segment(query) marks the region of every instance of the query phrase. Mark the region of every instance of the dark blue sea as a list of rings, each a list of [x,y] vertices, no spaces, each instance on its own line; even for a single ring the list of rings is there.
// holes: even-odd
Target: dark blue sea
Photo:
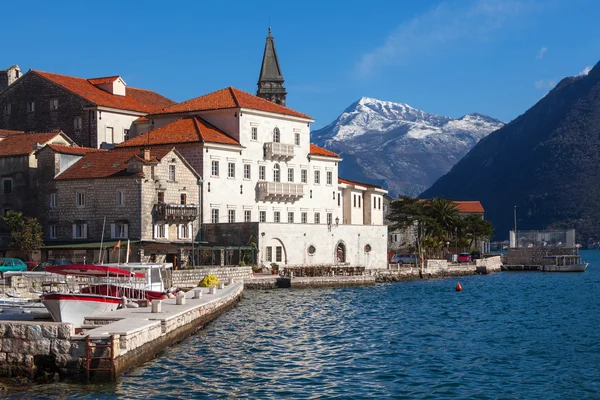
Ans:
[[[248,291],[239,306],[224,315],[196,335],[165,351],[156,359],[123,376],[118,383],[103,386],[55,384],[7,388],[4,394],[12,398],[121,398],[125,399],[208,398],[326,398],[349,399],[372,398],[444,399],[600,399],[600,251],[582,252],[590,265],[585,273],[504,272],[491,275],[378,285],[374,287],[310,290]],[[454,289],[459,279],[464,291],[457,293]]]

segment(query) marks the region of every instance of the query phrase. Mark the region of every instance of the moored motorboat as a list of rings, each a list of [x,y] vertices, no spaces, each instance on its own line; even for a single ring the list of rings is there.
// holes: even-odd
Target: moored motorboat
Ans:
[[[553,256],[548,256],[544,257],[545,262],[547,259],[549,262],[541,267],[542,272],[584,272],[589,264],[583,261],[580,255],[555,255]]]

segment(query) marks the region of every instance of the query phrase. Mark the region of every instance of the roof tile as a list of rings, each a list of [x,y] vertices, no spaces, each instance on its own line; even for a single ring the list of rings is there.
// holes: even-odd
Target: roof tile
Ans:
[[[460,213],[484,213],[484,209],[480,201],[454,201]]]
[[[48,144],[47,146],[53,150],[58,153],[64,154],[77,155],[84,155],[88,153],[95,152],[106,152],[106,150],[93,148],[73,146],[67,146],[59,144]]]
[[[44,144],[61,134],[60,132],[54,132],[50,133],[15,134],[9,135],[0,142],[0,157],[5,156],[15,156],[31,154],[35,150],[33,145],[40,144]]]
[[[374,188],[381,189],[382,187],[380,186],[366,183],[355,181],[350,180],[339,177],[338,178],[338,182],[344,184],[357,185],[369,188]]]
[[[315,155],[325,156],[334,157],[339,157],[339,154],[333,152],[329,150],[323,148],[311,143],[310,146],[310,154]]]

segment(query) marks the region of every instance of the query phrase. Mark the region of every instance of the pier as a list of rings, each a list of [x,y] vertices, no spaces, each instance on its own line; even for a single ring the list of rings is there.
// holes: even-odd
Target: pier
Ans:
[[[10,377],[15,376],[46,380],[62,379],[91,382],[113,380],[122,374],[148,360],[167,347],[180,341],[203,327],[239,301],[243,294],[243,283],[233,283],[226,286],[221,284],[219,288],[197,288],[175,298],[153,302],[151,307],[123,308],[98,316],[85,318],[84,327],[76,329],[73,324],[65,323],[34,321],[0,321],[0,376]]]

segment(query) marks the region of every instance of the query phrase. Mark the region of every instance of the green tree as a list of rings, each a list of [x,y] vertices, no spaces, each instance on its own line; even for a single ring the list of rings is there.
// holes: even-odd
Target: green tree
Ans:
[[[485,220],[478,215],[474,214],[471,214],[464,217],[464,238],[468,240],[469,246],[471,249],[474,245],[477,247],[480,240],[489,240],[493,236],[494,232],[493,226],[490,222]]]
[[[459,211],[455,203],[451,200],[444,198],[433,198],[427,202],[427,206],[425,209],[426,213],[435,223],[430,232],[432,236],[436,236],[441,241],[446,242],[451,236],[459,222]]]
[[[32,252],[39,249],[44,245],[42,237],[42,227],[36,218],[24,217],[21,212],[17,212],[9,211],[3,219],[11,234],[11,243],[9,244],[9,248],[30,254]]]

